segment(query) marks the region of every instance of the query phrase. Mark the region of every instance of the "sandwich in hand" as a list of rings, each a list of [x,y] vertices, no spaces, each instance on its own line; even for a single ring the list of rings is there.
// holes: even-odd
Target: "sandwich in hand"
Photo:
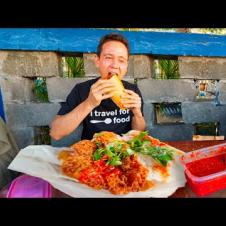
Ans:
[[[123,103],[121,101],[121,95],[125,93],[125,89],[122,82],[118,77],[116,74],[114,74],[108,79],[110,80],[114,83],[117,89],[118,90],[114,92],[114,96],[111,98],[114,103],[121,109],[125,109]]]

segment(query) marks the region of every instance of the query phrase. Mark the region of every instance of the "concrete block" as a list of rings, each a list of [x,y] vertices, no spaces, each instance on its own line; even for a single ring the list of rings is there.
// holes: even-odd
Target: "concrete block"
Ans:
[[[175,102],[192,101],[195,99],[196,93],[197,92],[193,81],[191,80],[178,80],[176,79],[166,80],[143,79],[138,80],[138,86],[140,89],[142,93],[144,100],[145,101],[153,103],[168,102]]]
[[[7,122],[10,126],[24,126],[28,127],[35,126],[43,126],[50,125],[50,124],[60,108],[60,104],[46,103],[30,103],[26,104],[5,104],[6,110],[5,109],[6,114]]]
[[[83,127],[81,124],[78,128],[69,135],[65,137],[58,141],[57,141],[53,139],[51,139],[51,145],[55,147],[68,147],[77,142],[81,140],[81,138]]]
[[[123,80],[128,82],[134,84],[135,82],[134,78],[125,76],[123,79]]]
[[[134,73],[134,78],[151,78],[153,74],[153,62],[154,62],[152,57],[144,55],[134,55]]]
[[[226,80],[222,80],[220,81],[219,82],[219,97],[218,97],[221,104],[226,104]]]
[[[155,114],[154,112],[154,108],[153,104],[144,102],[143,110],[145,121],[146,121],[147,127],[152,127],[154,123]]]
[[[178,57],[179,63],[179,68],[180,78],[184,78],[203,79],[225,79],[226,77],[226,58],[208,57]]]
[[[8,75],[16,77],[16,76],[23,77],[46,77],[59,76],[62,74],[61,65],[61,60],[60,56],[56,53],[52,52],[40,52],[34,51],[36,52],[26,51],[0,51],[0,74],[3,75]]]
[[[46,82],[47,86],[49,101],[52,102],[65,102],[68,95],[74,87],[76,84],[92,79],[90,78],[56,78],[52,77],[54,78],[47,78]]]
[[[20,77],[19,77],[4,76],[0,77],[0,84],[4,97],[4,101],[8,103],[12,102],[16,103],[20,103],[31,102],[37,100],[36,95],[35,97],[33,89],[34,87],[34,80],[32,79]]]
[[[225,140],[226,138],[226,124],[220,124],[219,135],[225,136]]]
[[[153,127],[149,127],[148,130],[151,136],[152,136],[163,141],[177,141],[188,140],[192,140],[192,136],[194,133],[194,129],[192,125],[190,124],[177,124],[173,125],[156,125]]]
[[[129,57],[128,66],[127,72],[125,76],[125,78],[134,78],[134,55],[130,55]]]
[[[9,127],[11,132],[12,132],[13,137],[14,137],[17,144],[20,149],[24,148],[29,145],[33,145],[34,143],[34,136],[35,136],[34,132],[34,128],[32,127],[25,127],[20,126],[16,127]]]
[[[226,105],[221,106],[217,106],[212,102],[185,102],[181,104],[182,110],[182,116],[185,123],[189,123],[194,124],[194,123],[211,122],[215,122],[226,123]]]
[[[90,54],[84,53],[83,55],[84,63],[85,75],[88,77],[97,77],[99,75],[99,71],[95,64],[95,62],[96,54]]]

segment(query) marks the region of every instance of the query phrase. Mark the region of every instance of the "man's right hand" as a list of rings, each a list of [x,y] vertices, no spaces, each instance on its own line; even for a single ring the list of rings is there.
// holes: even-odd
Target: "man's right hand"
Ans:
[[[86,101],[87,101],[92,108],[94,108],[100,105],[101,101],[105,99],[110,98],[114,95],[114,93],[117,89],[117,88],[110,80],[104,79],[99,79],[97,82],[92,85],[90,90],[89,95]]]

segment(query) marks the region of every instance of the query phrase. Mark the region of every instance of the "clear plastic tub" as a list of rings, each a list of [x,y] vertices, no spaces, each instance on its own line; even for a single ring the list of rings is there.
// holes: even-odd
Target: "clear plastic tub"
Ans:
[[[222,189],[226,188],[226,143],[222,144],[209,147],[186,153],[180,158],[185,170],[185,174],[188,184],[191,188],[194,193],[198,196],[205,196]]]

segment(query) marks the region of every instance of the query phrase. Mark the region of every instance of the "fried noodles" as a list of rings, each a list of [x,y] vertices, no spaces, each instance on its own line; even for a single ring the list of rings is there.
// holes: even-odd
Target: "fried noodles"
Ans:
[[[136,192],[146,190],[153,186],[154,184],[146,179],[148,174],[148,169],[141,164],[139,162],[135,154],[126,157],[122,160],[122,164],[118,166],[113,166],[106,164],[107,156],[104,156],[101,160],[94,161],[93,154],[97,148],[95,143],[97,142],[103,146],[117,139],[117,135],[111,132],[102,132],[91,141],[87,140],[83,140],[71,146],[72,151],[63,151],[59,154],[59,158],[62,162],[61,168],[63,173],[68,176],[74,178],[87,185],[95,189],[105,189],[109,190],[113,194],[126,194],[130,192]]]

